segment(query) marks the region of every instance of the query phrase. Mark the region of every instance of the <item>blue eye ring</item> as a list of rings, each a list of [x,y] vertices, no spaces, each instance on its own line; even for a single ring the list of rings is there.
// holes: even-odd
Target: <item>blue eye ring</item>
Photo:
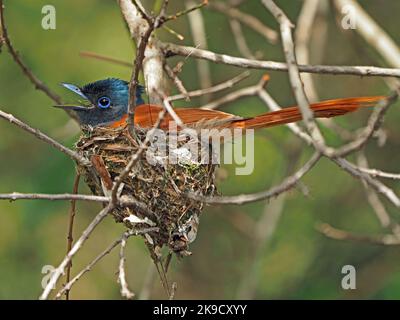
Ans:
[[[102,96],[104,97],[100,97],[97,102],[98,107],[102,109],[106,109],[110,107],[111,105],[111,100],[109,97],[105,96]]]

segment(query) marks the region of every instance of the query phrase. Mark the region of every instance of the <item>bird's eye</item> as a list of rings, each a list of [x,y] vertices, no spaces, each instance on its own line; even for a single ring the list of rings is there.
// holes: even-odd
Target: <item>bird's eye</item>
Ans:
[[[98,107],[103,108],[101,109],[106,109],[110,107],[111,106],[111,102],[110,98],[109,98],[105,96],[98,99]]]

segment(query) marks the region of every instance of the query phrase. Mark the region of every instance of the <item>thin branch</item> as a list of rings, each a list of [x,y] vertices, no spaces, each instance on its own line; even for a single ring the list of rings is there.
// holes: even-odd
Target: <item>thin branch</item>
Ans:
[[[91,58],[95,59],[109,62],[123,66],[128,67],[133,67],[133,64],[122,60],[113,58],[108,56],[99,54],[94,52],[86,51],[82,51],[78,54],[82,57]]]
[[[205,6],[209,4],[208,1],[209,0],[203,0],[201,3],[196,5],[187,7],[188,8],[184,10],[164,18],[164,22],[169,22],[167,21],[175,20],[196,10],[200,9]]]
[[[227,94],[223,96],[200,107],[200,108],[207,109],[215,109],[221,107],[221,105],[229,103],[235,101],[244,97],[251,96],[255,95],[266,86],[269,80],[269,76],[268,75],[264,75],[260,80],[258,84],[241,89],[238,90]]]
[[[71,250],[73,242],[73,231],[74,221],[76,213],[76,200],[71,200],[71,205],[69,215],[68,231],[67,236],[67,255],[70,250]],[[75,182],[74,180],[73,190],[73,194],[77,194],[78,192],[80,178],[80,174],[76,171]],[[72,265],[72,261],[68,264],[67,269],[66,280],[67,284],[70,280],[70,277]],[[65,292],[66,300],[69,300],[69,297],[70,291],[68,290]]]
[[[189,102],[190,98],[186,89],[182,82],[175,71],[167,64],[165,64],[164,67],[164,69],[171,80],[173,81],[175,85],[181,93],[185,100]]]
[[[205,94],[215,93],[232,87],[241,81],[249,77],[250,73],[249,71],[246,71],[233,78],[216,85],[209,88],[201,89],[188,92],[187,95],[190,97],[196,97],[201,96]],[[168,97],[169,101],[174,101],[176,100],[185,99],[185,96],[182,94],[177,94],[179,95],[175,95]]]
[[[120,247],[119,258],[120,258],[119,267],[118,282],[120,283],[121,287],[121,296],[127,299],[133,299],[135,295],[128,287],[128,284],[126,279],[125,270],[125,259],[126,261],[125,255],[125,251],[127,240],[127,236],[128,235],[124,234],[121,241]]]
[[[360,167],[359,166],[359,170],[370,175],[374,177],[378,177],[391,179],[396,180],[400,180],[400,174],[396,173],[390,173],[375,169]]]
[[[368,121],[368,124],[357,138],[345,145],[339,148],[333,152],[332,156],[337,157],[343,157],[363,147],[377,130],[379,129],[383,122],[385,113],[392,104],[398,99],[398,94],[395,90],[387,99],[380,100],[375,108]]]
[[[303,176],[312,169],[312,168],[318,161],[321,157],[321,153],[315,152],[311,158],[296,172],[290,176],[284,179],[282,183],[269,189],[265,191],[260,192],[251,194],[247,194],[232,196],[216,196],[210,197],[200,196],[196,194],[188,194],[189,197],[194,199],[200,201],[212,204],[235,204],[240,205],[261,200],[264,200],[276,197],[282,193],[291,189],[296,186],[296,185]]]
[[[219,1],[210,2],[209,7],[227,16],[232,19],[240,22],[253,30],[258,33],[262,36],[269,42],[275,44],[278,40],[278,33],[274,30],[268,27],[261,21],[255,17],[249,14],[243,12],[238,9]]]
[[[320,3],[320,0],[305,0],[298,18],[297,23],[298,26],[295,32],[296,52],[297,59],[299,63],[304,64],[309,64],[309,45],[317,12],[318,7]],[[312,102],[318,101],[318,95],[311,74],[304,74],[302,78],[307,95]]]
[[[47,299],[51,291],[56,284],[58,280],[64,273],[66,268],[70,262],[77,252],[81,249],[83,245],[97,226],[108,214],[114,208],[114,204],[110,201],[110,202],[104,209],[100,211],[84,231],[82,234],[62,261],[60,265],[54,270],[51,276],[49,281],[40,296],[40,299],[43,300]]]
[[[5,6],[4,5],[3,0],[0,0],[0,26],[2,29],[1,42],[6,44],[9,52],[13,59],[20,68],[25,76],[29,79],[36,89],[41,91],[44,93],[57,104],[62,104],[62,99],[54,92],[42,81],[36,76],[33,72],[22,60],[19,54],[15,48],[14,48],[10,39],[6,25],[4,13]],[[70,110],[65,110],[72,118],[76,120],[77,118],[76,114]]]
[[[359,170],[357,166],[351,163],[343,158],[330,158],[335,163],[341,168],[348,172],[353,176],[365,182],[370,186],[377,192],[385,196],[395,207],[400,208],[400,199],[394,192],[394,191],[379,181],[373,178],[369,175]]]
[[[324,154],[328,153],[331,149],[326,146],[325,141],[316,123],[307,98],[305,94],[296,59],[294,48],[294,44],[291,30],[293,25],[283,11],[271,0],[262,0],[263,5],[270,11],[280,25],[281,37],[285,56],[288,67],[289,78],[294,95],[306,127],[313,140],[313,144],[317,150]]]
[[[320,223],[316,225],[316,229],[324,235],[329,238],[337,240],[342,240],[362,242],[378,245],[400,245],[400,238],[395,235],[390,234],[375,236],[365,235],[361,235],[349,232],[335,228],[330,225],[326,223]]]
[[[116,240],[110,245],[93,260],[83,269],[70,281],[56,294],[55,298],[60,299],[63,294],[68,290],[70,290],[73,285],[86,273],[92,270],[93,267],[107,255],[116,247],[122,242],[123,237],[127,236],[128,237],[135,236],[146,233],[151,232],[158,232],[159,229],[155,227],[144,229],[136,231],[130,230],[124,233],[120,238]]]
[[[268,61],[247,59],[228,55],[215,53],[211,51],[199,49],[194,47],[177,45],[170,43],[160,43],[160,48],[163,50],[166,57],[171,57],[177,55],[186,57],[189,56],[196,58],[208,60],[217,63],[252,69],[261,69],[275,71],[288,71],[288,65],[282,62]],[[392,77],[400,78],[400,68],[383,68],[371,66],[340,66],[318,65],[298,65],[299,72],[304,73],[328,74],[337,75],[373,76]]]
[[[207,39],[205,25],[201,10],[196,11],[192,11],[188,16],[190,28],[193,40],[196,46],[203,47],[201,48],[207,49]],[[203,89],[211,86],[212,84],[210,66],[209,62],[205,60],[197,60],[196,62],[200,83],[200,88]],[[194,7],[195,2],[192,0],[186,0],[185,3],[187,10]],[[209,95],[202,95],[202,101],[204,102],[209,99]],[[206,1],[202,3],[206,3]]]
[[[333,2],[339,12],[341,13],[344,6],[351,7],[356,18],[356,26],[355,31],[359,33],[370,45],[378,51],[389,64],[396,68],[400,68],[400,49],[390,36],[370,17],[356,1],[352,0],[334,0]]]
[[[390,216],[386,210],[385,207],[374,190],[369,187],[365,181],[363,181],[363,184],[367,199],[370,205],[374,211],[382,227],[387,228],[392,222]],[[358,166],[368,167],[368,162],[367,158],[363,152],[359,152],[357,156],[357,162]]]
[[[0,110],[0,118],[2,118],[17,126],[27,132],[31,134],[40,140],[43,141],[52,146],[80,164],[86,166],[90,165],[90,162],[85,158],[80,155],[74,151],[60,144],[60,143],[46,135],[39,130],[31,127],[22,121],[16,118],[11,114],[6,113]]]
[[[135,5],[131,0],[117,0],[123,16],[129,28],[131,36],[135,40],[138,47],[137,56],[140,52],[139,47],[142,40],[148,38],[148,45],[145,46],[143,64],[143,73],[150,100],[150,103],[159,104],[158,97],[155,92],[165,91],[163,70],[164,60],[163,55],[159,46],[159,42],[154,35],[146,35],[146,32],[151,33],[150,21],[158,26],[153,26],[153,28],[162,26],[160,19],[150,19],[145,13],[145,18],[143,18],[143,8],[139,2],[140,1],[135,1]],[[135,76],[133,74],[133,80],[135,80]],[[134,93],[132,87],[130,87],[132,92]]]
[[[246,58],[249,59],[256,59],[256,58],[253,54],[248,45],[240,23],[239,21],[233,19],[229,21],[230,25],[233,35],[235,41],[238,49],[241,55]]]

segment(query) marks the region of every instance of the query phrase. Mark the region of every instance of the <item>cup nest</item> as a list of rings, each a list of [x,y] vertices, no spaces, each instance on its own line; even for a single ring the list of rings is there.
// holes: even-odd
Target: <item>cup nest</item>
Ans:
[[[145,150],[137,160],[130,172],[122,182],[118,191],[120,199],[124,198],[137,200],[145,205],[146,210],[140,210],[134,207],[128,207],[116,206],[111,213],[117,222],[122,224],[135,231],[144,231],[154,226],[152,230],[143,234],[145,241],[151,252],[160,255],[161,248],[166,246],[179,256],[190,255],[189,244],[195,240],[200,215],[205,204],[188,196],[189,192],[205,196],[211,196],[217,191],[214,182],[217,164],[201,162],[200,156],[181,157],[172,163],[168,157],[163,157]],[[112,184],[125,168],[133,155],[137,152],[144,141],[148,131],[136,127],[134,137],[131,136],[127,128],[115,128],[100,127],[96,128],[85,128],[76,146],[77,151],[82,155],[91,160],[93,167],[78,166],[78,170],[84,177],[87,184],[95,195],[109,195]],[[167,154],[186,154],[191,152],[185,147],[188,142],[188,137],[179,137],[175,148],[168,147]]]

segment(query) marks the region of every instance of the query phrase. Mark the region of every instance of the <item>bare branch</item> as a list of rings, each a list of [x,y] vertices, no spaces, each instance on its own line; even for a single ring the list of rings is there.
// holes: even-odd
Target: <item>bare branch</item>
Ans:
[[[124,233],[120,238],[116,240],[110,245],[83,269],[70,281],[56,294],[55,298],[60,299],[63,294],[68,290],[70,290],[73,285],[86,273],[92,270],[93,267],[107,255],[116,247],[122,242],[123,237],[128,237],[135,236],[146,233],[151,232],[157,232],[159,229],[155,227],[144,229],[137,231],[130,230]]]
[[[266,26],[265,24],[255,17],[249,14],[244,13],[238,9],[224,3],[220,1],[214,1],[209,3],[209,7],[227,16],[232,19],[240,22],[258,33],[262,36],[269,42],[275,44],[278,40],[278,33],[274,30]]]
[[[328,153],[331,150],[326,145],[323,137],[316,123],[307,98],[305,94],[296,59],[294,48],[294,43],[292,37],[291,29],[293,25],[281,9],[271,0],[262,0],[262,2],[267,9],[271,12],[280,25],[281,36],[288,69],[289,77],[293,92],[302,115],[304,122],[309,133],[313,139],[313,143],[317,150],[324,154]]]
[[[39,130],[31,127],[22,121],[16,118],[12,115],[4,112],[0,110],[0,118],[7,120],[11,123],[31,134],[40,140],[43,141],[52,146],[80,164],[86,166],[90,165],[90,162],[85,158],[80,155],[74,151],[60,144],[60,143],[46,135]]]
[[[249,71],[246,71],[233,78],[228,80],[209,88],[201,89],[192,91],[187,93],[189,97],[197,97],[202,95],[207,94],[218,92],[232,87],[244,79],[249,77],[250,73]],[[177,95],[171,96],[169,97],[169,101],[173,101],[186,98],[183,94],[179,94]]]
[[[19,54],[13,46],[8,34],[4,14],[4,7],[3,0],[0,0],[0,26],[2,29],[1,42],[6,44],[6,46],[13,59],[20,68],[25,76],[29,79],[36,89],[41,91],[44,93],[57,104],[62,104],[62,99],[55,93],[42,81],[36,76],[22,60]],[[77,118],[76,114],[70,110],[65,110],[72,118],[76,120]]]
[[[357,19],[357,28],[354,30],[359,33],[368,43],[380,53],[389,64],[397,68],[400,68],[400,50],[395,42],[391,38],[363,9],[355,0],[334,0],[333,2],[340,13],[342,12],[342,8],[349,5],[352,9]]]
[[[114,207],[114,203],[113,205],[111,201],[103,210],[101,210],[88,226],[79,238],[65,257],[61,263],[54,271],[51,276],[49,281],[44,289],[44,290],[40,296],[40,299],[43,300],[47,299],[52,289],[56,284],[58,280],[64,273],[66,268],[70,262],[77,252],[81,249],[83,245],[97,226],[108,214]]]
[[[377,130],[379,129],[383,122],[383,118],[386,112],[391,105],[396,101],[398,97],[398,93],[395,91],[392,95],[378,103],[368,121],[368,124],[357,138],[345,145],[339,148],[333,152],[332,156],[338,157],[343,157],[349,154],[354,151],[358,150],[363,147]]]
[[[79,53],[81,57],[91,58],[95,59],[109,62],[123,66],[128,67],[133,67],[133,64],[122,60],[113,58],[108,56],[99,54],[94,52],[86,51],[82,51]]]
[[[133,292],[132,293],[128,287],[128,286],[125,273],[125,259],[126,261],[125,255],[125,251],[127,240],[127,234],[124,234],[121,241],[119,257],[120,258],[119,267],[119,271],[118,280],[121,286],[121,292],[120,290],[122,297],[123,297],[127,299],[133,299],[135,295]]]
[[[76,200],[71,200],[71,205],[69,215],[68,231],[67,236],[67,255],[70,250],[71,250],[73,242],[73,229],[76,212]],[[80,175],[77,171],[74,182],[73,189],[73,194],[77,194],[79,187]],[[72,261],[68,264],[67,269],[66,281],[67,283],[70,281],[70,277],[72,265]],[[68,289],[65,294],[66,298],[66,300],[69,300],[69,296],[70,292]]]
[[[395,235],[389,234],[377,236],[361,235],[352,233],[342,230],[333,227],[326,223],[320,223],[316,225],[316,229],[320,232],[327,237],[337,240],[342,240],[362,242],[379,245],[400,245],[400,238]]]
[[[233,35],[235,41],[238,49],[241,55],[246,58],[249,59],[256,59],[256,58],[253,54],[248,45],[240,23],[236,20],[230,20],[230,25]]]
[[[400,180],[400,174],[392,173],[388,173],[380,170],[367,168],[359,167],[359,170],[370,175],[374,177],[378,177],[391,179],[396,180]]]
[[[188,16],[191,32],[194,44],[204,49],[207,49],[207,40],[205,27],[204,20],[202,14],[200,10],[190,11],[191,12]],[[197,71],[199,76],[200,82],[200,88],[203,89],[211,86],[212,82],[209,62],[205,60],[196,60],[197,67]],[[184,1],[188,11],[191,8],[195,8],[195,2],[191,0]],[[202,96],[203,101],[207,101],[209,97],[206,95]],[[205,1],[202,3],[206,3],[209,1]]]
[[[297,59],[300,64],[309,64],[309,44],[316,16],[320,2],[319,0],[305,0],[298,18],[297,24],[298,26],[295,32],[296,46],[296,53]],[[315,102],[319,100],[318,96],[311,74],[303,74],[302,79],[304,83],[305,91],[311,102]]]
[[[143,63],[143,72],[151,103],[161,103],[157,100],[158,96],[155,92],[164,91],[163,60],[163,55],[159,46],[159,43],[154,36],[149,36],[148,41],[148,45],[145,47]],[[136,6],[129,0],[118,0],[123,16],[129,28],[131,35],[139,46],[142,38],[150,27],[148,21],[142,17],[137,8],[141,5]]]
[[[160,43],[160,47],[163,51],[167,58],[175,55],[188,56],[195,58],[204,59],[217,63],[252,69],[261,69],[275,71],[288,71],[288,67],[286,63],[271,61],[254,60],[231,56],[224,54],[220,54],[209,51],[187,46],[182,46],[170,43]],[[298,65],[299,72],[322,74],[343,75],[370,76],[395,77],[400,78],[400,68],[383,68],[371,66],[340,66],[318,65]]]
[[[321,153],[315,152],[312,157],[308,160],[304,166],[300,168],[297,172],[290,176],[284,179],[284,181],[280,184],[271,188],[268,190],[252,194],[246,194],[234,196],[219,196],[207,197],[201,196],[194,194],[188,194],[189,197],[199,201],[201,201],[212,204],[236,204],[240,205],[261,200],[269,199],[277,196],[284,192],[289,190],[294,187],[295,187],[298,182],[306,173],[310,171],[312,167],[316,164],[321,157]]]

